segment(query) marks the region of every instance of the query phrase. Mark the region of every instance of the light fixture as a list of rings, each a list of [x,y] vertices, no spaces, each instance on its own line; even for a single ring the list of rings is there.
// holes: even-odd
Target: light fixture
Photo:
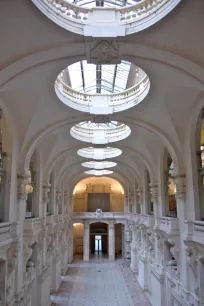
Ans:
[[[72,137],[81,141],[88,142],[90,142],[94,144],[105,144],[114,142],[122,140],[126,138],[131,134],[131,130],[130,127],[123,123],[117,121],[103,122],[99,123],[91,121],[84,121],[77,124],[70,129],[70,133]]]
[[[107,170],[90,170],[86,171],[83,173],[91,175],[98,176],[108,175],[113,173],[113,171]]]
[[[85,148],[79,149],[77,152],[78,155],[82,157],[87,158],[98,160],[101,160],[108,159],[120,156],[122,154],[122,150],[118,149],[119,148],[109,147],[100,148],[92,147],[87,147]]]
[[[89,162],[85,162],[81,164],[84,168],[85,167],[97,170],[103,170],[107,168],[111,168],[116,166],[117,164],[116,162],[108,161],[87,161]]]

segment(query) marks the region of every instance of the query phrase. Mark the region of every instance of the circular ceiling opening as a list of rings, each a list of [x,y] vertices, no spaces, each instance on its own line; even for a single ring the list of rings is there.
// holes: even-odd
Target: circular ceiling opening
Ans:
[[[81,141],[88,142],[95,144],[105,144],[114,142],[122,140],[126,138],[130,135],[131,131],[131,130],[126,124],[115,121],[111,121],[106,123],[98,123],[90,121],[84,121],[77,124],[70,129],[70,133],[72,137]]]
[[[122,61],[121,64],[107,65],[102,65],[88,64],[87,61],[80,61],[69,66],[59,74],[55,82],[55,92],[59,99],[66,105],[74,109],[92,114],[110,114],[128,109],[142,102],[149,92],[150,86],[150,81],[148,76],[142,69],[127,61]]]
[[[87,161],[89,162],[85,162],[81,164],[84,168],[85,167],[97,170],[101,170],[114,167],[118,164],[116,162],[108,161]]]
[[[122,150],[118,149],[119,148],[108,147],[102,148],[88,147],[86,148],[78,149],[77,154],[82,157],[87,158],[98,160],[101,160],[108,159],[120,156],[122,154]]]
[[[90,170],[86,171],[83,173],[91,175],[98,176],[108,175],[113,173],[113,171],[107,170]]]

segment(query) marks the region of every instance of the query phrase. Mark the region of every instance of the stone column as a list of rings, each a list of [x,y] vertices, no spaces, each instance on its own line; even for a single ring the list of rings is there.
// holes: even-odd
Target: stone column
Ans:
[[[174,178],[174,180],[176,184],[176,196],[177,212],[179,221],[180,237],[180,263],[177,263],[180,267],[177,268],[180,270],[180,280],[182,284],[184,287],[184,292],[188,291],[190,288],[190,281],[188,273],[187,257],[186,255],[184,239],[185,239],[185,220],[187,219],[187,215],[186,194],[186,181],[185,176],[178,176]]]
[[[130,245],[131,241],[131,233],[128,222],[126,220],[125,227],[125,231],[124,235],[125,241],[124,245],[125,247],[125,258],[130,259],[131,255],[130,252],[131,254],[131,249]]]
[[[71,221],[69,221],[69,223],[68,228],[69,226],[68,235],[68,263],[71,263],[73,259],[73,226]]]
[[[56,206],[56,210],[55,211],[56,215],[57,215],[62,212],[60,211],[61,199],[61,190],[57,189],[56,192],[56,201],[55,202]]]
[[[114,261],[115,259],[115,228],[114,221],[109,221],[108,240],[109,246],[108,250],[109,248],[109,259],[110,261]]]
[[[131,262],[130,267],[134,273],[135,272],[138,273],[138,266],[137,249],[136,232],[136,226],[133,222],[131,226],[132,234],[131,251]]]
[[[64,195],[64,210],[65,214],[68,214],[68,194],[65,190]]]
[[[90,226],[88,221],[85,221],[84,224],[84,249],[83,260],[85,261],[89,261],[89,255],[90,251],[89,248],[90,250],[89,244],[90,246]]]
[[[158,198],[158,185],[150,185],[150,189],[152,194],[153,206],[153,212],[155,220],[155,224],[154,229],[159,228],[159,222],[158,218],[160,217],[160,212]]]
[[[42,227],[45,228],[46,226],[47,209],[47,206],[49,201],[49,197],[48,193],[49,195],[51,185],[48,183],[44,183],[43,186],[43,196],[42,211],[40,217],[41,215],[42,221]]]
[[[25,212],[27,196],[26,190],[26,186],[28,183],[29,173],[24,173],[23,175],[19,174],[17,177],[18,182],[17,195],[18,200],[17,215],[17,233],[16,233],[18,238],[17,257],[17,261],[15,277],[16,288],[15,293],[16,291],[16,302],[18,302],[22,299],[23,295],[24,270],[23,253],[23,244],[24,226]]]
[[[128,213],[128,197],[126,193],[124,196],[124,213]]]
[[[138,189],[137,192],[139,200],[138,198],[138,200],[140,207],[140,213],[143,214],[144,214],[143,198],[143,190],[142,189]]]

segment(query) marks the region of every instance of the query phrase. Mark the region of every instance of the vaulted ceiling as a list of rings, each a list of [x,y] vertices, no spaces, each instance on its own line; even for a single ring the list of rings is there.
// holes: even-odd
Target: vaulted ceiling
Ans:
[[[77,149],[88,146],[83,143],[72,138],[69,131],[75,123],[93,118],[90,115],[76,111],[63,105],[55,95],[54,82],[61,70],[74,62],[87,59],[87,49],[94,41],[90,38],[85,38],[64,30],[45,17],[29,0],[11,0],[6,2],[1,7],[0,32],[1,41],[0,56],[0,103],[4,111],[9,129],[13,138],[13,152],[15,156],[16,166],[19,170],[28,167],[32,154],[36,149],[40,156],[44,169],[44,180],[54,168],[60,180],[65,179],[66,184],[74,184],[85,177],[81,163],[84,159],[76,154]],[[189,127],[193,116],[197,112],[196,107],[201,108],[203,104],[204,60],[203,52],[204,48],[203,31],[204,25],[202,0],[193,1],[183,0],[179,6],[169,15],[152,27],[142,32],[122,38],[116,39],[119,46],[122,60],[130,61],[137,66],[141,67],[149,76],[151,84],[150,92],[143,102],[135,107],[121,113],[114,114],[112,119],[124,122],[132,128],[132,134],[126,139],[112,145],[123,150],[123,154],[113,160],[119,163],[114,169],[113,177],[117,178],[121,183],[132,186],[135,179],[140,186],[146,168],[149,170],[152,182],[158,179],[158,170],[166,145],[174,161],[178,171],[184,172],[189,162],[183,158],[183,153],[186,149],[191,132]],[[11,150],[8,143],[7,151]]]

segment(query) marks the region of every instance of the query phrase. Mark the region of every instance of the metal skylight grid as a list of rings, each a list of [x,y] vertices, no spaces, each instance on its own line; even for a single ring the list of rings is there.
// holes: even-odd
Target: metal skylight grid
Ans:
[[[71,87],[75,90],[86,93],[100,93],[104,94],[111,93],[117,93],[126,89],[131,66],[131,63],[124,61],[121,62],[121,64],[113,65],[101,65],[87,64],[87,61],[82,61],[71,65],[67,68],[65,73],[68,74],[71,82]]]
[[[95,7],[121,7],[133,5],[137,3],[143,1],[141,0],[104,0],[89,0],[91,1],[83,0],[70,0],[70,2],[76,4],[74,5],[83,6],[88,8]]]

